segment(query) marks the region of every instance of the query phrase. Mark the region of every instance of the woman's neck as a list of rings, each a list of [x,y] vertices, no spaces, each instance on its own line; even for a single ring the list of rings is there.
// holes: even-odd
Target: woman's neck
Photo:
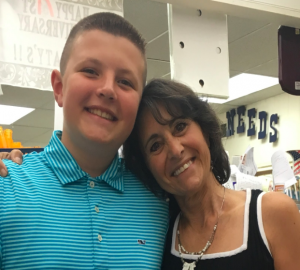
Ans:
[[[221,214],[220,211],[224,197],[225,190],[223,186],[218,183],[213,176],[211,180],[210,178],[205,185],[202,185],[200,190],[198,191],[183,197],[175,196],[181,210],[181,220],[180,222],[183,228],[187,226],[197,231],[209,226],[209,227],[217,221],[217,217]]]

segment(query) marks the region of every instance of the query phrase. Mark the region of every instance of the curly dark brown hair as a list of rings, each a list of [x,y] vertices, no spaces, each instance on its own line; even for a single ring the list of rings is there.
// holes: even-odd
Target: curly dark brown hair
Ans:
[[[123,151],[126,167],[132,171],[144,184],[150,190],[159,197],[164,196],[165,193],[163,192],[150,171],[147,166],[140,146],[139,128],[139,124],[142,120],[142,114],[144,110],[148,109],[158,123],[164,125],[168,124],[170,120],[163,119],[159,109],[160,106],[164,107],[172,118],[172,120],[180,118],[191,119],[199,125],[208,144],[211,156],[211,160],[213,168],[213,172],[216,179],[220,184],[226,183],[230,176],[230,167],[227,155],[223,147],[221,139],[222,135],[219,120],[215,113],[208,103],[202,100],[187,86],[177,82],[163,79],[154,79],[145,86],[143,94],[134,128],[131,134],[123,146]]]

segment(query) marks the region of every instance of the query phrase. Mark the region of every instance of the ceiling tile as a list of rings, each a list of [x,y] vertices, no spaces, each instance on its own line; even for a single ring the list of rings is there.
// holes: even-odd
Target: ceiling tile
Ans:
[[[245,71],[263,64],[277,58],[277,35],[278,25],[269,25],[269,26],[262,28],[254,33],[246,36],[229,45],[229,55],[230,69],[244,72]]]
[[[147,68],[148,66],[147,75],[147,81],[148,81],[154,78],[159,78],[170,73],[170,63],[168,62],[156,61],[147,59]]]
[[[261,75],[274,77],[278,77],[278,59],[275,59],[260,65],[254,68],[248,70],[247,73],[256,74]]]
[[[269,24],[268,22],[265,22],[248,19],[231,16],[228,16],[228,42],[231,43],[263,27]]]
[[[155,38],[159,35],[163,33],[168,30],[168,25],[167,4],[153,1],[149,0],[124,0],[124,17],[135,26],[145,39],[147,42]]]
[[[147,58],[164,60],[166,61],[170,61],[169,39],[169,34],[167,31],[166,33],[149,44],[147,44],[146,51]]]

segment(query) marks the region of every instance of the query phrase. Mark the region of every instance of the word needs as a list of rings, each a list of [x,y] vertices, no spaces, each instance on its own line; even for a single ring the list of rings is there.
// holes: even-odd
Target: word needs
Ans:
[[[230,137],[230,136],[234,135],[235,130],[234,125],[234,121],[236,114],[238,117],[237,134],[245,133],[245,125],[244,120],[241,116],[245,116],[246,110],[246,106],[241,106],[236,109],[233,109],[227,112],[226,111],[227,124],[226,137]],[[268,115],[266,111],[260,111],[258,114],[259,122],[259,126],[260,126],[258,134],[258,139],[265,139],[267,135],[267,121]],[[256,127],[254,121],[253,121],[256,117],[257,110],[254,108],[250,108],[252,109],[247,110],[248,121],[248,125],[247,134],[248,137],[256,135]],[[276,142],[278,138],[278,132],[274,125],[277,124],[279,119],[278,114],[272,114],[270,117],[270,127],[273,131],[269,133],[269,143]]]

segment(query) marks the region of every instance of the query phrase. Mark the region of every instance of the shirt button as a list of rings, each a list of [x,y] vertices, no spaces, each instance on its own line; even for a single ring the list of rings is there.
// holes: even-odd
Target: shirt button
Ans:
[[[102,237],[99,233],[98,235],[98,239],[101,243],[102,239]]]
[[[98,213],[99,213],[99,209],[96,205],[95,207],[95,211]]]
[[[90,181],[90,187],[93,188],[94,188],[95,184],[94,181]]]

